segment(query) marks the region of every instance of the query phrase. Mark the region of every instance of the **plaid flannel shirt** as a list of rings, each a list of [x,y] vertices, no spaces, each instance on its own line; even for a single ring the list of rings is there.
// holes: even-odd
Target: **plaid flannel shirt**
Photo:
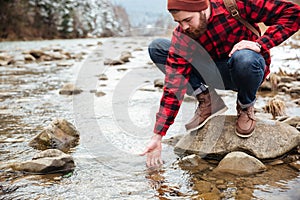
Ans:
[[[225,7],[223,0],[211,0],[211,15],[208,21],[207,31],[197,40],[207,51],[213,60],[217,60],[227,58],[229,53],[235,44],[242,40],[257,41],[261,46],[261,53],[266,62],[265,73],[265,78],[269,72],[269,67],[271,62],[269,49],[278,45],[299,30],[300,18],[300,6],[283,0],[237,0],[240,15],[259,30],[257,23],[262,22],[268,27],[264,35],[259,38],[245,26],[231,16]],[[165,85],[163,95],[161,99],[159,111],[156,115],[156,120],[154,132],[163,136],[165,135],[169,127],[173,123],[178,112],[184,96],[192,66],[191,64],[192,60],[191,52],[197,51],[195,41],[186,36],[179,25],[174,31],[172,38],[166,65]]]

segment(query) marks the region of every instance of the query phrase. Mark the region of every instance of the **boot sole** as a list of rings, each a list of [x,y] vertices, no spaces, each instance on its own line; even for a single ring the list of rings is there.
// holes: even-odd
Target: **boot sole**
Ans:
[[[246,134],[248,135],[238,133],[236,129],[235,130],[235,134],[240,137],[243,138],[248,138],[252,136],[254,132],[255,128],[250,134]]]
[[[207,122],[209,120],[216,116],[217,116],[227,111],[228,109],[229,108],[225,107],[224,108],[218,111],[211,115],[199,125],[197,127],[187,130],[185,130],[189,133],[198,129],[202,128]]]

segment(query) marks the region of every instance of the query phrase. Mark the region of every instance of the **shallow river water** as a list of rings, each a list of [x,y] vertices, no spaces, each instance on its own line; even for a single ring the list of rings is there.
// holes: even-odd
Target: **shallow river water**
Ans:
[[[64,174],[42,175],[4,170],[0,170],[0,185],[2,189],[1,199],[194,199],[202,191],[194,187],[195,179],[204,180],[216,186],[221,193],[220,198],[225,199],[243,199],[237,194],[247,194],[243,198],[262,199],[300,199],[300,173],[285,165],[271,167],[266,172],[249,177],[237,177],[226,175],[220,177],[210,176],[210,172],[200,173],[182,170],[177,163],[178,156],[174,154],[172,146],[164,144],[163,149],[163,159],[165,163],[160,170],[148,170],[145,165],[145,157],[138,156],[144,148],[152,134],[153,126],[162,92],[153,86],[153,80],[163,78],[162,73],[158,71],[151,62],[147,54],[147,46],[153,38],[139,37],[135,38],[116,38],[40,41],[24,42],[0,42],[0,50],[17,58],[22,58],[22,52],[29,50],[46,48],[59,49],[76,54],[84,55],[82,60],[74,59],[66,61],[72,66],[60,66],[61,61],[21,63],[21,61],[9,66],[0,66],[0,79],[1,83],[0,100],[0,164],[29,160],[39,151],[28,146],[29,141],[55,118],[65,118],[76,126],[80,133],[80,144],[69,152],[75,158],[76,168],[72,173]],[[277,71],[281,66],[288,71],[294,71],[299,69],[299,35],[283,45],[273,49],[273,70]],[[170,129],[166,138],[185,133],[184,124],[193,113],[197,103],[185,101],[175,122]],[[133,56],[128,63],[116,66],[105,66],[103,63],[106,58],[118,58],[122,51],[130,51]],[[80,94],[72,96],[59,95],[59,91],[65,83],[73,83],[84,91]],[[226,114],[234,114],[235,92],[222,92],[226,103],[230,108]],[[287,115],[300,115],[300,110],[296,105],[291,103],[288,106]],[[267,99],[258,95],[257,107],[262,107]],[[108,80],[98,80],[100,74],[105,74]],[[104,96],[96,96],[94,91],[106,93]],[[286,101],[290,102],[291,98],[286,95]],[[211,163],[211,168],[215,167],[215,163]]]

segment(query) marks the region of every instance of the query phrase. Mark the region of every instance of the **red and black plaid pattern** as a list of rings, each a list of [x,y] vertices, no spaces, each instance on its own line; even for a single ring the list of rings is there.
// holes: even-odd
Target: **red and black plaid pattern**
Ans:
[[[245,19],[258,29],[257,23],[262,22],[266,25],[269,26],[264,35],[259,38],[241,23],[232,17],[225,7],[222,0],[211,0],[211,4],[212,12],[208,22],[207,31],[196,41],[200,44],[207,50],[213,60],[226,59],[229,53],[235,44],[242,40],[256,41],[261,45],[262,49],[261,53],[266,62],[265,73],[265,78],[269,72],[269,67],[271,62],[269,49],[278,45],[299,30],[300,18],[300,6],[283,0],[237,0],[237,3],[241,17]],[[197,50],[194,40],[183,34],[183,30],[178,26],[173,33],[169,55],[167,60],[164,92],[161,101],[159,110],[156,116],[156,123],[153,131],[158,134],[165,135],[169,127],[173,122],[178,112],[183,99],[191,70],[192,56]]]

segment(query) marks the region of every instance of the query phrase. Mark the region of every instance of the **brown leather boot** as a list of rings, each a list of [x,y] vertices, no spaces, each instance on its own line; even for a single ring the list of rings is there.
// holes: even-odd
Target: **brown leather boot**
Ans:
[[[207,89],[207,92],[202,93],[196,96],[197,100],[198,100],[199,104],[195,112],[195,114],[193,118],[185,125],[186,130],[189,131],[193,131],[200,128],[210,119],[224,112],[228,109],[225,104],[221,97],[217,94],[215,90],[211,90],[209,93]]]
[[[254,106],[251,106],[247,108],[243,109],[238,105],[237,106],[238,117],[236,123],[236,127],[235,131],[238,136],[243,138],[247,138],[251,136],[252,136],[254,130],[256,125],[256,120],[254,112]]]

